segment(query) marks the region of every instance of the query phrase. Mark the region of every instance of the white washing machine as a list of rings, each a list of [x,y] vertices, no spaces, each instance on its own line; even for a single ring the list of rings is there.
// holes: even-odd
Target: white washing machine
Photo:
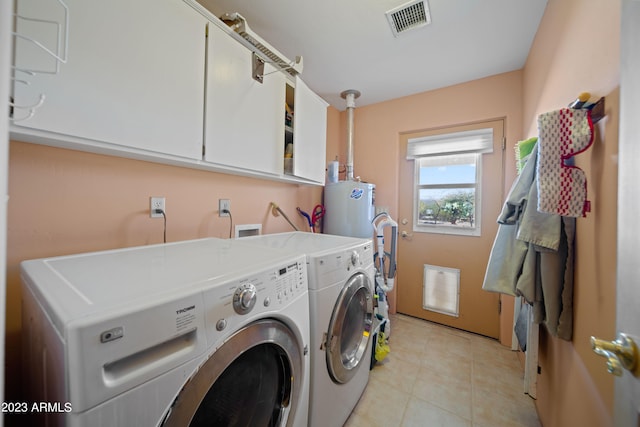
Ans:
[[[239,241],[215,239],[214,238],[22,262],[25,385],[31,402],[47,402],[48,412],[30,414],[38,419],[30,425],[107,426],[182,426],[214,425],[235,426],[262,425],[307,427],[309,374],[309,311],[306,262],[304,256],[276,250],[267,251]]]
[[[300,232],[285,233],[248,237],[241,240],[267,247],[271,250],[289,250],[293,254],[305,254],[308,262],[311,340],[311,378],[309,408],[309,427],[342,426],[356,405],[368,383],[372,341],[373,299],[375,268],[373,262],[373,239],[367,239]]]

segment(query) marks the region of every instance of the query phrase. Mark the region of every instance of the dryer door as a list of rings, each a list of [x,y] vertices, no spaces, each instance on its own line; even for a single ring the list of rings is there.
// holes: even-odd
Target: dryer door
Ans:
[[[343,287],[333,311],[329,327],[326,350],[326,359],[329,372],[333,380],[338,383],[347,383],[355,374],[362,363],[370,362],[370,355],[366,353],[367,346],[371,331],[373,315],[373,297],[371,284],[369,279],[364,273],[360,272],[352,276]]]
[[[192,378],[187,382],[169,410],[162,425],[167,426],[286,426],[292,425],[297,407],[304,402],[298,401],[302,384],[303,355],[293,332],[283,324],[275,320],[265,319],[251,324],[236,333],[206,361]]]

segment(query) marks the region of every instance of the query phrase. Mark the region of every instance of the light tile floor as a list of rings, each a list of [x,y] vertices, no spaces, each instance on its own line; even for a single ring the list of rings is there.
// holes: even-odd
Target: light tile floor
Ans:
[[[513,427],[541,427],[533,400],[523,393],[523,372],[516,354],[495,340],[403,315],[394,315],[391,319],[390,353],[384,361],[377,363],[370,373],[369,383],[358,404],[347,421],[345,427]]]

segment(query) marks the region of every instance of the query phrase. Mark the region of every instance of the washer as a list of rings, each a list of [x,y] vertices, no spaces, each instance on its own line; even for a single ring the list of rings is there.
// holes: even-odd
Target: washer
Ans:
[[[248,237],[241,240],[267,247],[271,250],[289,250],[293,254],[305,254],[308,262],[311,341],[311,377],[309,411],[309,427],[340,426],[344,424],[360,398],[368,382],[372,340],[370,339],[373,317],[373,296],[375,269],[373,262],[373,244],[371,239],[366,239],[301,232],[285,233]]]
[[[48,411],[31,414],[42,419],[31,425],[110,426],[265,425],[307,427],[310,360],[308,354],[309,336],[309,310],[306,263],[304,256],[276,250],[269,251],[234,240],[202,239],[191,241],[22,262],[24,362],[30,402],[46,402]]]

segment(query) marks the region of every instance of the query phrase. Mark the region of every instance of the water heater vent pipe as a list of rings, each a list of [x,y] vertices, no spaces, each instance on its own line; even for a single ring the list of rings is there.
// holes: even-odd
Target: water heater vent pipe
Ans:
[[[362,94],[358,91],[353,89],[344,91],[340,94],[342,98],[346,100],[347,106],[346,110],[347,112],[347,150],[346,173],[346,180],[351,182],[354,178],[353,166],[354,138],[354,118],[355,100]]]

